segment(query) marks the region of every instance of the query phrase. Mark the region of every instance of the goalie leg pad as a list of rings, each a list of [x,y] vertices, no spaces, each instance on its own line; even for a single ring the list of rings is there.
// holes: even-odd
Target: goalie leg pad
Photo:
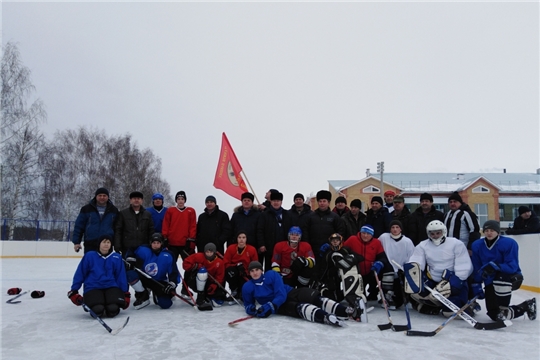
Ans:
[[[196,287],[198,292],[204,292],[208,275],[207,271],[205,268],[201,268],[197,273],[196,278]]]
[[[423,291],[423,280],[422,271],[418,263],[407,263],[404,265],[405,285],[404,283],[405,292],[409,294],[417,294]]]

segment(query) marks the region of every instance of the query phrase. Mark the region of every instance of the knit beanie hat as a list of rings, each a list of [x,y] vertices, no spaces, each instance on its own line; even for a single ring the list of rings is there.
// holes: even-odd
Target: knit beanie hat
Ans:
[[[184,201],[187,201],[187,197],[185,191],[178,191],[175,196],[175,202],[180,196],[184,198]]]
[[[373,236],[374,234],[374,230],[372,226],[370,225],[365,225],[361,227],[360,232],[363,233],[367,233]]]
[[[521,215],[524,213],[531,211],[527,206],[520,206],[518,209],[518,214]]]
[[[248,271],[250,271],[254,269],[258,269],[263,270],[262,264],[258,261],[251,261],[248,267]]]
[[[216,198],[214,196],[210,195],[206,197],[205,202],[205,203],[209,201],[216,203],[217,203]]]
[[[401,230],[403,230],[403,226],[401,222],[402,221],[396,220],[392,220],[389,225],[389,228],[392,228],[393,225],[395,225],[399,226]]]
[[[428,201],[433,202],[433,196],[431,194],[427,193],[424,193],[420,195],[420,203],[423,200],[430,200]]]
[[[381,203],[379,204],[384,205],[384,203],[381,197],[379,196],[374,196],[373,198],[372,196],[371,203],[376,202]]]
[[[361,200],[357,199],[355,199],[351,201],[350,206],[352,207],[356,207],[361,209],[362,208],[362,204]]]
[[[335,201],[335,205],[337,205],[339,203],[345,203],[346,206],[347,204],[347,202],[345,198],[346,197],[340,196],[338,197],[337,197]]]
[[[254,196],[253,194],[249,192],[246,192],[241,195],[241,200],[245,199],[249,199],[253,201],[254,200]]]
[[[463,203],[463,201],[461,197],[458,192],[453,192],[448,199],[448,203],[449,202],[452,200],[459,201],[457,202]]]
[[[282,201],[283,199],[283,194],[278,191],[274,192],[271,192],[270,196],[270,200],[277,200]]]
[[[483,226],[483,230],[485,233],[485,230],[490,229],[495,231],[498,233],[500,233],[500,223],[494,220],[489,220],[485,222]]]
[[[304,194],[298,193],[294,195],[293,200],[293,201],[297,199],[297,198],[301,198],[304,202],[305,199],[303,195]]]
[[[96,190],[95,195],[96,196],[100,194],[104,194],[110,197],[109,192],[106,188],[102,187]]]
[[[205,253],[207,251],[212,251],[214,254],[216,251],[216,245],[213,243],[209,243],[205,245],[204,249]]]

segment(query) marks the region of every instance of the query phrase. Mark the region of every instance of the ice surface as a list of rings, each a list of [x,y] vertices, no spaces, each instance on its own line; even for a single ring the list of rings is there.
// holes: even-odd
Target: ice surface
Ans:
[[[114,337],[79,307],[73,305],[66,295],[79,259],[64,259],[27,258],[23,259],[2,259],[2,305],[1,309],[2,327],[2,359],[146,359],[340,359],[520,359],[540,359],[540,320],[530,321],[526,317],[513,320],[513,326],[505,329],[490,331],[475,330],[462,320],[455,320],[433,338],[411,337],[390,330],[380,331],[376,325],[388,323],[385,311],[377,306],[369,315],[369,324],[348,321],[345,328],[337,328],[277,315],[264,319],[252,319],[239,323],[235,328],[227,326],[228,322],[247,315],[240,306],[226,306],[205,312],[196,311],[178,299],[170,310],[161,310],[154,304],[137,311],[131,306],[114,319],[104,318],[105,322],[114,329],[120,326],[130,316],[129,325]],[[434,331],[445,319],[441,316],[427,316],[410,311],[413,330]],[[45,290],[45,298],[33,299],[28,295],[21,296],[21,304],[5,304],[10,297],[6,293],[9,287],[20,287],[24,290]],[[538,294],[521,290],[513,293],[512,303],[516,304]],[[406,324],[405,311],[399,310],[391,313],[395,324]],[[490,321],[483,311],[475,317],[479,321]]]

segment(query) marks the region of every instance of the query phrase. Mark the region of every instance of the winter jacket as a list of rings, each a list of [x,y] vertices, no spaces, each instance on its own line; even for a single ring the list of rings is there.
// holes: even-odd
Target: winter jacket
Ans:
[[[472,212],[468,204],[463,203],[458,210],[451,210],[446,213],[444,222],[447,228],[448,236],[458,238],[465,244],[468,249],[471,249],[472,242],[480,238],[480,228],[477,215]]]
[[[314,253],[317,257],[320,251],[320,247],[327,242],[331,234],[336,233],[343,235],[345,232],[345,225],[342,219],[335,213],[333,213],[329,208],[325,211],[317,209],[310,214],[307,218],[303,228],[302,229],[302,240],[308,242],[311,246]]]
[[[80,244],[84,237],[85,243],[96,242],[95,248],[98,247],[97,241],[101,235],[109,235],[111,240],[114,238],[114,223],[118,214],[118,210],[109,199],[107,203],[103,218],[101,218],[96,205],[96,201],[95,198],[90,201],[90,203],[82,207],[78,216],[75,222],[72,242],[75,244]]]
[[[362,226],[366,223],[366,216],[363,212],[359,212],[358,219],[355,219],[351,212],[348,212],[341,217],[344,223],[345,227],[345,232],[343,235],[344,240],[349,238],[349,237],[357,234]]]
[[[79,290],[84,283],[84,293],[97,289],[105,289],[115,287],[119,287],[123,292],[128,292],[128,286],[124,263],[119,253],[113,252],[105,256],[96,251],[90,251],[83,256],[74,275],[71,290]]]
[[[360,232],[356,235],[352,236],[344,242],[343,246],[352,250],[352,252],[363,257],[363,261],[360,261],[359,266],[359,273],[364,276],[371,272],[371,267],[375,261],[381,261],[384,265],[384,269],[392,269],[392,268],[381,243],[377,238],[373,238],[368,242],[364,242],[360,237]]]
[[[131,206],[119,212],[115,227],[114,247],[115,251],[124,253],[130,249],[134,249],[143,244],[148,244],[154,231],[154,226],[151,214],[141,206],[139,213],[137,215]]]
[[[218,209],[220,208],[216,205],[215,210],[211,213],[205,208],[204,212],[199,215],[197,224],[196,243],[199,252],[204,251],[204,246],[209,243],[214,243],[221,254],[223,254],[225,248],[224,246],[230,237],[231,235],[231,227],[228,214]]]
[[[289,211],[292,219],[293,226],[298,226],[302,228],[307,218],[307,216],[313,212],[310,206],[306,204],[303,204],[303,208],[299,213],[295,206],[294,203]]]
[[[371,209],[368,210],[366,214],[367,218],[366,219],[366,224],[371,225],[374,230],[374,237],[376,238],[382,234],[389,231],[389,225],[392,219],[387,207],[382,207],[379,211],[375,212]]]
[[[531,234],[536,233],[540,233],[540,218],[532,211],[529,219],[525,220],[519,215],[514,221],[513,229],[512,227],[505,232],[510,235]]]
[[[407,228],[408,233],[407,235],[413,242],[416,247],[421,241],[428,239],[426,228],[431,221],[438,220],[442,222],[444,219],[444,214],[438,210],[432,205],[430,210],[428,213],[424,214],[421,207],[418,207],[415,211],[410,214],[408,223]]]
[[[395,210],[391,212],[392,221],[393,220],[399,220],[402,224],[402,233],[406,236],[408,236],[408,224],[410,216],[410,210],[405,206],[399,215],[397,214],[396,214]]]
[[[257,249],[265,245],[267,251],[271,256],[275,244],[280,241],[287,239],[288,233],[292,225],[292,219],[288,211],[282,208],[282,212],[281,219],[278,219],[277,213],[275,209],[272,207],[267,209],[259,216],[257,227]]]
[[[249,212],[245,213],[244,209],[240,206],[235,209],[230,221],[231,227],[231,235],[229,240],[228,245],[236,244],[237,242],[236,237],[239,231],[245,231],[247,238],[247,243],[258,249],[257,232],[257,223],[259,218],[262,213],[258,210],[256,206],[253,206]]]

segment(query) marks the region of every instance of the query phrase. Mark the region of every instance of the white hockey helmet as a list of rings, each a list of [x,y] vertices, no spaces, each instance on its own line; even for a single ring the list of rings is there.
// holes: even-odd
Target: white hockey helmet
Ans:
[[[427,234],[429,239],[436,245],[440,245],[445,239],[447,234],[447,230],[446,226],[442,222],[438,220],[434,220],[429,223],[426,228]]]

